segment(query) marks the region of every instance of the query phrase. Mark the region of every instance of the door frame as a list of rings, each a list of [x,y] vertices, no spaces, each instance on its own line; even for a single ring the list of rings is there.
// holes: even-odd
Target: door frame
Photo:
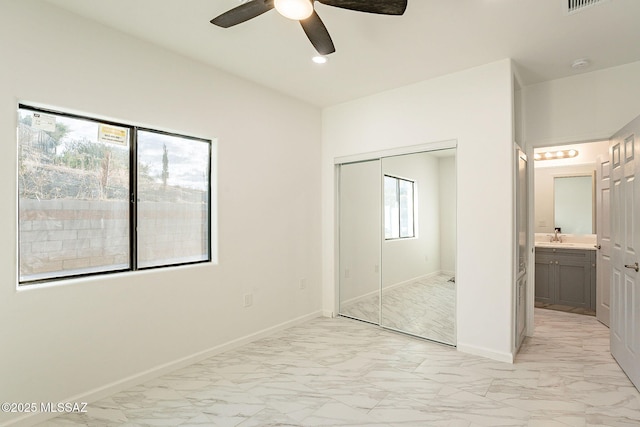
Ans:
[[[533,282],[530,281],[532,261],[531,210],[531,188],[530,184],[531,178],[531,168],[530,160],[534,158],[528,155],[519,145],[517,142],[514,142],[514,183],[513,187],[514,207],[514,215],[513,228],[514,244],[513,259],[514,263],[513,272],[513,290],[512,300],[513,336],[512,350],[514,354],[518,351],[526,336],[528,336],[529,327],[532,323],[530,314],[532,313],[534,307],[529,307],[529,295]],[[525,255],[525,272],[522,277],[519,274],[519,229],[520,224],[519,211],[519,162],[521,158],[525,161],[526,165],[526,222],[525,226],[526,242],[524,249]],[[525,291],[524,316],[524,326],[522,335],[519,334],[519,320],[520,316],[519,293],[519,283],[523,277],[526,285]]]
[[[529,164],[528,178],[529,204],[528,208],[529,212],[529,230],[528,234],[529,240],[529,266],[534,265],[535,261],[535,169],[534,160],[531,160],[531,164]],[[529,159],[534,159],[534,152],[536,149],[552,147],[605,142],[609,140],[610,136],[590,139],[588,140],[569,140],[547,141],[539,142],[534,144],[530,143],[526,146],[525,152]],[[529,268],[527,281],[530,285],[528,287],[527,310],[527,321],[526,336],[533,336],[535,331],[535,318],[534,314],[535,302],[535,268]],[[597,173],[596,171],[593,189],[595,197],[596,186]],[[594,221],[598,221],[595,215],[595,198],[594,196]],[[514,217],[515,215],[515,203],[514,205]]]

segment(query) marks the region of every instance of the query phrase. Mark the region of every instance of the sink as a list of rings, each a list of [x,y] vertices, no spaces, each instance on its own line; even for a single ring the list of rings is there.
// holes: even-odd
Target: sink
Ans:
[[[586,243],[579,243],[557,242],[535,242],[535,246],[540,247],[566,248],[593,249],[595,249],[594,244]]]
[[[535,242],[535,245],[538,246],[558,246],[562,247],[566,246],[570,247],[571,246],[575,246],[577,245],[573,243],[557,242]]]

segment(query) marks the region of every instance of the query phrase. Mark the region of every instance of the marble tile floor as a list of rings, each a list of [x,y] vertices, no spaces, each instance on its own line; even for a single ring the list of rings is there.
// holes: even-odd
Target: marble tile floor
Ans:
[[[340,313],[353,318],[369,321],[378,324],[382,323],[386,327],[447,344],[455,345],[455,283],[450,280],[452,275],[440,274],[432,277],[419,279],[409,283],[388,288],[383,291],[381,312],[378,294],[359,299],[349,304],[341,304]]]
[[[163,376],[89,405],[87,414],[72,414],[49,420],[43,426],[328,426],[449,426],[454,427],[509,426],[549,427],[608,426],[640,426],[640,395],[609,354],[608,329],[593,317],[536,308],[536,333],[525,341],[513,365],[457,352],[454,348],[407,336],[347,318],[319,318]]]

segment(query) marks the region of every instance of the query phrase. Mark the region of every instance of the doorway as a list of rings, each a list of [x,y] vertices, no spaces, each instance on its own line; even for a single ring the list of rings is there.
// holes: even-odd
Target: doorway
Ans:
[[[598,313],[598,305],[601,301],[598,293],[605,284],[601,273],[607,268],[602,262],[599,246],[600,238],[608,231],[601,221],[605,216],[601,211],[603,205],[601,184],[603,160],[608,159],[608,141],[595,142],[538,148],[534,150],[534,207],[535,307],[594,316]],[[600,319],[604,324],[607,317],[603,315]]]

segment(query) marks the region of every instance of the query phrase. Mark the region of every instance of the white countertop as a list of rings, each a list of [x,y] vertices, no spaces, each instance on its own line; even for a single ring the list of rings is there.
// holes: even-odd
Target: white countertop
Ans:
[[[566,242],[568,243],[560,242],[535,242],[535,247],[548,248],[568,249],[591,250],[596,250],[596,246],[592,243],[578,243]]]

